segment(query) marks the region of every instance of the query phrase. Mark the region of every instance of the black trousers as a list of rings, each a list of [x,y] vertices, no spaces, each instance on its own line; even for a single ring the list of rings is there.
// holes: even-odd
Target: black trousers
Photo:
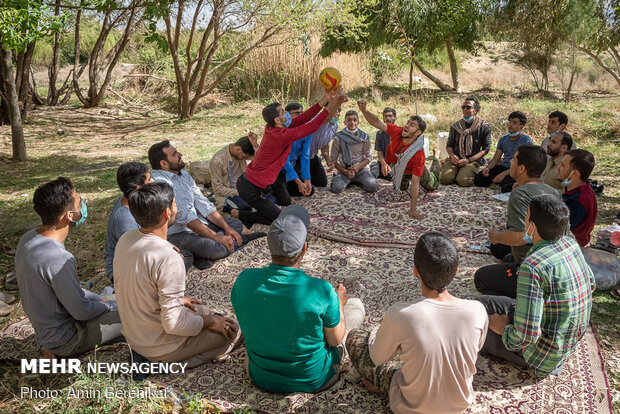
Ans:
[[[283,207],[291,204],[291,199],[286,187],[286,180],[284,172],[280,172],[275,182],[267,188],[260,188],[246,179],[245,172],[237,181],[236,187],[240,196],[256,211],[239,211],[239,219],[244,221],[269,225],[280,215],[280,208],[266,196],[270,192],[275,196],[279,205]]]
[[[503,172],[509,169],[509,168],[499,165],[498,165],[489,170],[489,177],[482,176],[482,170],[475,175],[474,180],[474,185],[480,187],[488,187],[492,184],[492,180],[498,175]],[[516,181],[509,175],[507,175],[500,184],[502,194],[503,193],[510,192],[513,186]]]
[[[501,336],[497,334],[489,329],[487,333],[486,339],[481,351],[500,359],[509,361],[519,366],[525,367],[529,366],[522,356],[521,352],[514,352],[507,349],[502,341]],[[485,296],[475,298],[484,305],[488,315],[496,314],[508,315],[511,324],[513,324],[516,300],[503,296]]]
[[[494,257],[498,259],[503,260],[508,255],[512,253],[512,250],[510,246],[498,243],[499,244],[491,244],[490,249],[491,252]]]
[[[474,279],[475,286],[478,291],[484,295],[505,296],[511,298],[516,298],[517,281],[520,262],[512,262],[508,263],[503,263],[485,266],[480,268],[475,272]]]
[[[320,156],[317,154],[316,156],[310,159],[310,167],[311,185],[318,187],[327,187],[328,179],[323,165],[322,164]],[[295,166],[296,171],[299,173],[301,169],[299,161],[298,161]]]

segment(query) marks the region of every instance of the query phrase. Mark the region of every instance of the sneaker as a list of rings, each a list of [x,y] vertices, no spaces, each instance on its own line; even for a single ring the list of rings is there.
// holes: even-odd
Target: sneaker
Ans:
[[[267,236],[267,233],[263,232],[256,232],[245,235],[242,235],[242,244],[245,245],[252,240]]]
[[[131,365],[132,361],[134,364],[149,363],[150,361],[132,349],[131,354],[128,361]],[[150,374],[146,373],[135,373],[135,372],[131,374],[134,381],[142,381],[147,378]]]
[[[207,259],[196,257],[195,256],[193,264],[196,268],[200,270],[204,270],[209,268],[213,265],[212,261]]]

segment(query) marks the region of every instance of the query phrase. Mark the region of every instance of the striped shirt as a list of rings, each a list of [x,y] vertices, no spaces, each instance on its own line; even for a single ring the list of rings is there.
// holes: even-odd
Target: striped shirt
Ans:
[[[538,377],[545,377],[564,362],[574,350],[578,342],[583,336],[589,323],[592,303],[592,295],[595,285],[593,273],[584,258],[579,246],[571,236],[564,236],[557,240],[551,241],[542,241],[533,246],[520,266],[517,284],[516,306],[513,324],[506,327],[503,332],[502,339],[507,349],[515,352],[522,351],[525,361],[534,368]]]

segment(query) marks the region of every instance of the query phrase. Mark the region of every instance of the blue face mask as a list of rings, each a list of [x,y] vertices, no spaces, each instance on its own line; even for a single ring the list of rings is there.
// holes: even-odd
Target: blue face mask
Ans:
[[[571,180],[567,178],[566,179],[562,181],[561,185],[565,187],[569,186],[571,182]]]
[[[508,132],[510,133],[507,134],[511,137],[514,137],[520,134],[520,133],[521,132],[517,131],[513,133]]]
[[[533,243],[533,239],[531,235],[529,234],[529,230],[531,227],[531,222],[530,225],[526,231],[526,233],[523,239],[526,243],[531,244]]]
[[[473,115],[467,118],[463,117],[462,119],[466,122],[470,122],[473,118]]]
[[[87,217],[87,207],[86,203],[82,200],[81,201],[81,206],[80,211],[81,217],[77,222],[73,222],[75,223],[75,227],[79,227],[80,225],[84,223]],[[72,212],[78,212],[76,211],[69,211]]]
[[[549,138],[560,132],[562,131],[557,131],[555,132],[554,132],[550,134],[549,133]]]
[[[286,112],[285,115],[286,120],[285,121],[283,124],[284,124],[284,126],[288,128],[290,125],[292,121],[292,119],[290,113]]]

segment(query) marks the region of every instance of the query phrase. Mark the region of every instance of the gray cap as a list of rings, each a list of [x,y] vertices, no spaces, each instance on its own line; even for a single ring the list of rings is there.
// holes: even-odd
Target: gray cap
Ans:
[[[307,234],[310,223],[310,216],[306,208],[296,205],[291,205],[282,210],[278,218],[274,220],[269,229],[267,237],[268,244],[271,254],[276,256],[291,257],[300,252],[307,238]]]

